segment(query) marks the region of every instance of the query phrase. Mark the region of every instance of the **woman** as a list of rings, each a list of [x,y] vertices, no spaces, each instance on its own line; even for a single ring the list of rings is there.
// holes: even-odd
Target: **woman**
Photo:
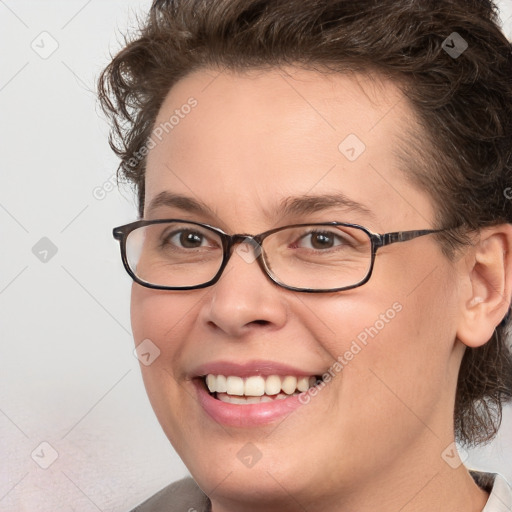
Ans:
[[[113,124],[112,146],[121,158],[120,173],[137,188],[140,221],[113,230],[121,245],[124,265],[132,278],[132,326],[146,389],[160,424],[193,476],[161,491],[135,510],[292,511],[302,510],[345,511],[510,511],[512,494],[502,476],[467,471],[453,441],[471,446],[491,439],[499,427],[502,406],[512,395],[512,358],[504,335],[512,290],[512,207],[506,190],[512,181],[512,47],[497,26],[495,8],[490,1],[330,0],[156,0],[141,30],[111,62],[100,79],[100,99]]]

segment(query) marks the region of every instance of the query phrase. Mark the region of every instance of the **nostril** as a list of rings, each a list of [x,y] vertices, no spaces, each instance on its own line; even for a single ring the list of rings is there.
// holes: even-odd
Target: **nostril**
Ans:
[[[250,323],[254,323],[260,325],[266,325],[270,323],[269,321],[263,320],[255,320]]]

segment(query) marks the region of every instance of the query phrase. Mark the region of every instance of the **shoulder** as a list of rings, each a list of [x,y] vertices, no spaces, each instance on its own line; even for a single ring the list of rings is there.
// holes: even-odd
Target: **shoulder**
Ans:
[[[171,484],[158,492],[131,511],[134,512],[172,512],[176,511],[183,512],[208,512],[210,508],[208,499],[190,476]]]
[[[512,489],[505,479],[505,478],[498,474],[470,471],[471,474],[476,483],[490,494],[485,507],[482,512],[508,512],[512,510]]]

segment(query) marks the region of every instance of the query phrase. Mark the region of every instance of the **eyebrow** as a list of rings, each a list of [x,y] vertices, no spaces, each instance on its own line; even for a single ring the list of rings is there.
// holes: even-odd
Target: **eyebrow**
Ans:
[[[334,193],[336,194],[313,195],[306,195],[286,198],[281,201],[280,207],[276,209],[275,213],[280,215],[289,216],[301,214],[306,214],[318,212],[324,210],[336,208],[341,208],[361,214],[373,220],[377,219],[373,212],[368,208],[362,204],[352,200],[342,193]]]
[[[217,217],[217,214],[210,208],[202,202],[193,198],[165,191],[163,191],[156,196],[150,203],[147,210],[147,213],[151,213],[156,209],[160,207],[173,207],[192,213],[203,215],[208,215],[213,217]]]
[[[279,206],[270,212],[265,212],[267,218],[275,220],[276,217],[282,217],[309,214],[335,208],[342,208],[362,215],[375,221],[376,217],[371,210],[364,205],[349,198],[344,193],[334,193],[336,194],[307,195],[288,197],[281,200]],[[196,199],[167,191],[163,191],[156,196],[150,203],[148,207],[147,213],[151,213],[156,209],[160,207],[174,207],[190,213],[218,218],[218,215],[208,206],[204,203]]]

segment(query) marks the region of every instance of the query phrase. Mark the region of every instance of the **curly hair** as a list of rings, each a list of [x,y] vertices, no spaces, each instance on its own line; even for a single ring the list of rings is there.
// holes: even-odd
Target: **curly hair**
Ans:
[[[499,27],[497,6],[490,0],[294,0],[155,0],[147,17],[100,76],[98,84],[100,102],[112,125],[110,145],[121,160],[117,177],[132,183],[137,193],[141,218],[144,209],[146,146],[162,103],[173,85],[193,71],[204,68],[225,69],[236,71],[292,65],[329,72],[375,72],[395,83],[409,100],[417,116],[422,133],[410,133],[416,143],[403,144],[398,154],[407,177],[430,195],[436,208],[436,227],[461,226],[438,239],[448,258],[468,242],[467,234],[488,226],[512,222],[512,202],[507,191],[512,181],[512,46]],[[496,329],[490,341],[478,348],[466,348],[459,373],[454,412],[455,433],[459,442],[466,445],[484,444],[495,436],[501,422],[503,404],[512,398],[512,354],[507,342],[508,315]],[[455,40],[459,46],[457,54],[448,50],[455,48]]]

